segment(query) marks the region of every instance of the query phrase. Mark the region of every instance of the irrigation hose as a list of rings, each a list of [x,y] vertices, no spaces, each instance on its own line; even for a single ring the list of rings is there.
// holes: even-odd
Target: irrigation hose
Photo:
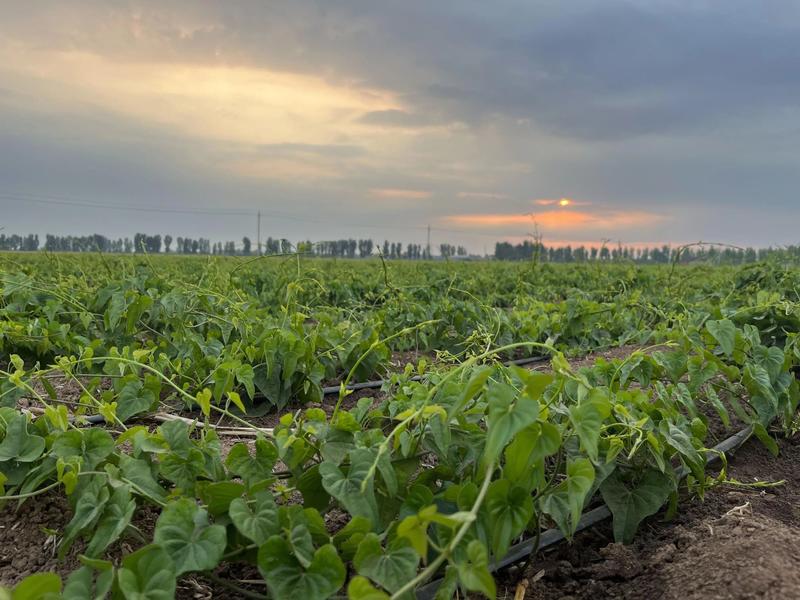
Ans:
[[[748,426],[735,434],[727,438],[706,452],[706,465],[711,465],[720,460],[720,453],[734,452],[749,439],[753,430],[752,426]],[[514,544],[505,556],[489,565],[489,571],[493,573],[505,567],[528,558],[536,545],[536,537]],[[584,513],[578,523],[575,533],[585,530],[611,517],[611,513],[607,506],[603,505]],[[563,534],[557,527],[542,532],[538,541],[538,551],[557,544],[565,539]],[[418,589],[416,595],[418,600],[431,600],[442,583],[441,577],[429,583]],[[679,480],[683,480],[690,472],[686,467],[682,467],[677,473]]]
[[[387,379],[374,380],[346,385],[346,389],[352,391],[367,389],[378,389],[390,381]],[[538,356],[524,358],[504,362],[505,367],[514,365],[519,366],[547,361],[550,357]],[[86,422],[93,425],[102,424],[106,422],[102,415],[97,414],[86,417]],[[324,387],[322,390],[323,396],[338,394],[340,391],[340,385]],[[424,377],[418,375],[410,378],[410,381],[421,381]],[[265,399],[264,395],[257,394],[253,400],[261,400]]]

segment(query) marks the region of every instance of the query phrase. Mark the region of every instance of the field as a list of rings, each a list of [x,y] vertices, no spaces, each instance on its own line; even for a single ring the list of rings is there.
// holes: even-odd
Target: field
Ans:
[[[787,597],[800,594],[797,421],[800,314],[800,269],[777,258],[745,266],[677,265],[644,266],[614,261],[573,264],[309,259],[298,255],[255,258],[213,258],[22,253],[0,255],[0,580],[10,598],[238,598],[312,599],[336,596],[361,600],[468,597],[587,598],[617,597],[716,598]]]

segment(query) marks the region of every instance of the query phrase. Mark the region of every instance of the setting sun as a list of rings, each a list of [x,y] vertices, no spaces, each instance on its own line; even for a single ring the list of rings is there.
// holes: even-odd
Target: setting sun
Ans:
[[[559,202],[559,205],[563,207],[569,206],[571,203],[571,201],[570,200],[566,198],[562,198]]]

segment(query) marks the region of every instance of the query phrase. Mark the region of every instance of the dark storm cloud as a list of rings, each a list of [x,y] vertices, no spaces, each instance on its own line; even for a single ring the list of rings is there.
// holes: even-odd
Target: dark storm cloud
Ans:
[[[561,11],[551,3],[308,3],[267,4],[260,2],[229,3],[209,11],[216,23],[186,35],[163,27],[160,38],[173,54],[201,60],[241,61],[294,71],[318,73],[335,80],[352,80],[399,91],[416,112],[390,111],[365,116],[366,120],[391,126],[425,125],[435,118],[473,123],[498,115],[530,119],[550,131],[583,138],[616,138],[684,129],[705,128],[793,104],[800,89],[800,46],[797,42],[800,22],[791,2],[571,2]],[[173,5],[176,15],[185,12],[181,5]]]
[[[671,228],[642,229],[631,236],[679,240],[700,235],[700,226],[729,231],[741,243],[791,242],[796,235],[785,224],[800,216],[794,181],[800,162],[796,149],[800,141],[800,43],[800,5],[790,0],[707,0],[693,3],[675,0],[479,1],[404,2],[322,1],[263,2],[259,0],[127,2],[54,2],[9,3],[0,22],[0,48],[15,50],[23,63],[26,52],[96,55],[120,65],[189,65],[253,69],[320,79],[336,89],[391,97],[394,107],[364,108],[360,114],[333,112],[330,121],[340,129],[311,140],[286,137],[271,144],[190,134],[169,123],[148,121],[151,115],[125,113],[111,101],[92,100],[77,108],[41,91],[49,76],[37,66],[24,75],[4,76],[20,65],[0,65],[0,154],[0,188],[147,203],[167,201],[185,205],[215,205],[222,198],[235,207],[277,198],[299,213],[352,215],[362,221],[412,226],[462,211],[481,212],[481,199],[494,195],[491,210],[511,213],[530,210],[532,199],[573,195],[618,210],[668,210]],[[288,169],[314,165],[315,177],[294,174],[281,180],[242,175],[230,170],[235,162],[272,161]],[[431,199],[423,204],[377,203],[370,190],[415,190]],[[322,235],[310,222],[303,231]],[[771,215],[764,207],[780,209],[785,215]],[[285,123],[295,118],[287,109]]]

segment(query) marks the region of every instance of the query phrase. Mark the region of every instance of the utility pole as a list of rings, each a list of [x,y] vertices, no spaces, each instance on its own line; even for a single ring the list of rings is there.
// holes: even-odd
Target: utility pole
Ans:
[[[427,243],[426,247],[427,259],[431,259],[431,244],[430,239],[431,231],[430,224],[428,224],[427,229]]]
[[[257,242],[258,254],[260,257],[262,253],[261,250],[261,211],[259,210],[257,214]]]

